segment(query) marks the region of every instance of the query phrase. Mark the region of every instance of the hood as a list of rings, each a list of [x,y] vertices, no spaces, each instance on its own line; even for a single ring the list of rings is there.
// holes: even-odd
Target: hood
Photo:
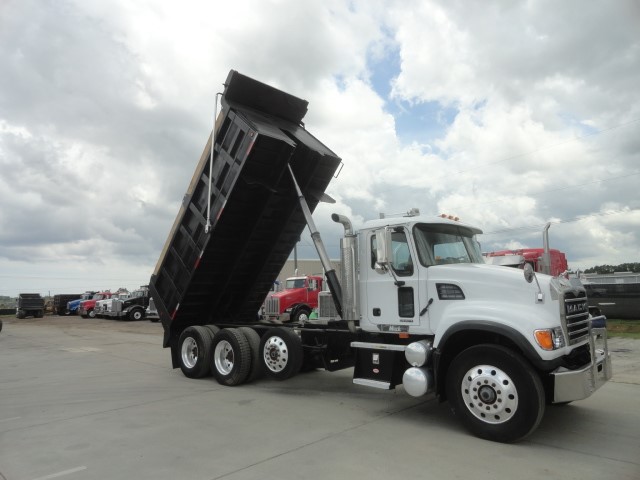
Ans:
[[[559,291],[563,288],[558,279],[544,274],[536,273],[537,284],[535,280],[530,283],[526,281],[523,270],[510,267],[482,264],[452,264],[448,265],[431,266],[428,270],[428,280],[430,284],[446,283],[458,285],[464,294],[466,299],[479,301],[500,298],[501,302],[519,305],[528,304],[535,301],[540,290],[543,294],[545,303],[552,300],[557,300]]]

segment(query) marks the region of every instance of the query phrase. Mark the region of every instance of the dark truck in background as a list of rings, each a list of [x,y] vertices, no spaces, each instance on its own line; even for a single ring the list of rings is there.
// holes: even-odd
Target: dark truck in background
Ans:
[[[45,304],[44,298],[38,293],[20,293],[17,299],[16,308],[16,318],[23,319],[28,316],[32,316],[36,318],[40,318],[43,317]]]
[[[67,305],[69,302],[80,298],[82,294],[56,294],[53,298],[53,310],[54,314],[61,315],[68,314]]]
[[[149,295],[147,286],[142,286],[141,288],[131,293],[125,298],[117,298],[112,301],[110,307],[100,313],[100,316],[107,318],[114,318],[120,320],[124,319],[133,320],[142,320],[146,314],[146,310],[149,305]]]
[[[356,230],[346,216],[335,213],[330,217],[342,226],[340,276],[333,268],[311,215],[342,161],[303,127],[308,102],[232,71],[225,82],[220,115],[202,155],[148,286],[164,328],[163,346],[170,348],[173,366],[192,379],[212,374],[221,385],[237,386],[266,374],[277,380],[289,379],[302,369],[321,368],[332,371],[353,367],[353,384],[387,390],[402,386],[406,394],[417,397],[433,394],[449,402],[452,410],[468,430],[479,437],[502,442],[518,441],[537,429],[548,403],[565,403],[589,397],[612,376],[605,329],[593,329],[585,289],[571,285],[565,277],[537,274],[528,263],[523,271],[485,264],[475,237],[483,231],[447,215],[433,218],[411,208],[405,215],[370,220]],[[305,315],[283,324],[262,323],[257,312],[306,225],[325,271],[331,302],[321,302],[317,320]],[[331,316],[323,315],[323,303],[328,305]]]

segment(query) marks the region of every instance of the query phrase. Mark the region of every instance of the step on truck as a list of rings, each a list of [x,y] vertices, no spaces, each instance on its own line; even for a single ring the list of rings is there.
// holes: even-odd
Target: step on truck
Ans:
[[[434,395],[447,402],[460,421],[472,434],[495,441],[512,442],[526,437],[538,427],[548,403],[566,403],[588,397],[612,376],[605,330],[592,328],[585,289],[573,287],[565,278],[537,274],[529,267],[522,270],[486,265],[475,237],[482,230],[449,218],[425,216],[413,208],[406,215],[369,221],[356,231],[347,217],[334,213],[331,219],[343,225],[340,272],[334,271],[311,215],[342,163],[340,158],[307,131],[302,122],[309,103],[231,70],[226,80],[221,100],[222,107],[150,281],[150,291],[164,329],[163,346],[170,349],[173,366],[192,379],[212,374],[221,385],[236,386],[265,374],[282,381],[305,369],[322,368],[330,372],[353,367],[353,384],[380,389],[402,388],[410,396]],[[335,315],[325,321],[312,319],[279,325],[261,323],[257,311],[306,226],[323,265]]]

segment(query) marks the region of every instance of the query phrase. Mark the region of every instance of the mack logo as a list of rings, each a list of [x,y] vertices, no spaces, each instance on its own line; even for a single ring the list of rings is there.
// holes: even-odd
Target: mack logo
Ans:
[[[571,304],[567,304],[566,306],[566,310],[567,314],[576,314],[583,313],[587,311],[587,304],[585,303],[575,303]]]

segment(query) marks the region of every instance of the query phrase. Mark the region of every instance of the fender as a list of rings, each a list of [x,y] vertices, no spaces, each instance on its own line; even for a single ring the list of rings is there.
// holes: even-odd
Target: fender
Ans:
[[[287,309],[290,310],[290,315],[291,319],[300,309],[307,309],[311,312],[314,309],[309,305],[305,303],[295,303],[297,304],[293,304]]]
[[[437,346],[438,357],[440,357],[445,353],[448,341],[458,333],[468,331],[477,331],[484,332],[500,336],[506,338],[518,347],[526,359],[531,362],[534,367],[540,371],[550,371],[561,365],[563,361],[562,356],[552,360],[545,360],[541,358],[531,343],[524,337],[522,333],[509,326],[495,322],[487,321],[464,321],[452,325],[443,334]]]

